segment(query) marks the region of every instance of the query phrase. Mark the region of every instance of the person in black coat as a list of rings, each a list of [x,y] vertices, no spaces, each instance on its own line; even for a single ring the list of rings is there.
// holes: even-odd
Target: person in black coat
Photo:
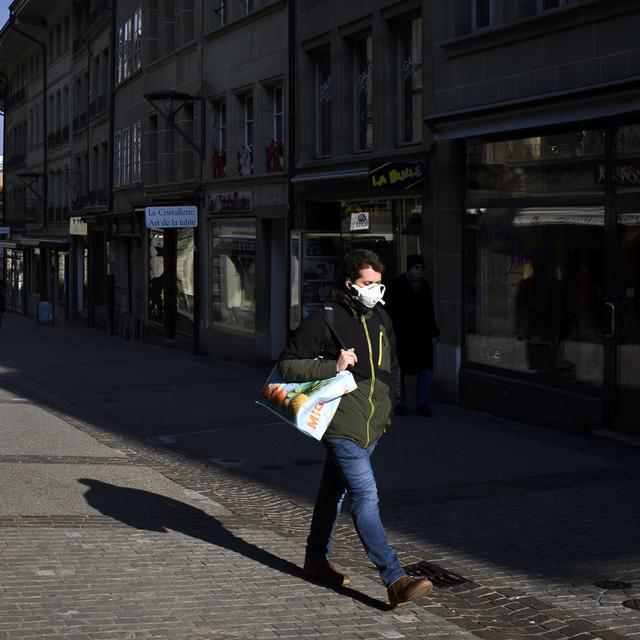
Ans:
[[[421,255],[410,255],[407,259],[407,271],[392,280],[388,286],[385,298],[387,304],[386,309],[392,319],[396,336],[397,354],[401,370],[400,398],[395,408],[396,414],[403,414],[407,412],[405,375],[416,375],[416,410],[418,414],[428,417],[432,415],[429,405],[429,392],[434,364],[433,339],[439,337],[440,333],[436,323],[432,294],[430,284],[424,277],[425,262]]]

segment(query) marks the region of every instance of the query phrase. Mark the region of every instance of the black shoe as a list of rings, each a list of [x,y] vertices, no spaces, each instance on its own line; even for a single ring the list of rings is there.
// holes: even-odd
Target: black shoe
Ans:
[[[425,405],[417,405],[416,409],[416,413],[422,416],[427,417],[432,417],[432,412],[428,405],[424,404]]]

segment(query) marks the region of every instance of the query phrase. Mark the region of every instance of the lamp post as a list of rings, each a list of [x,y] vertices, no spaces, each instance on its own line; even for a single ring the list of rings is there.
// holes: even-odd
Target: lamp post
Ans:
[[[163,118],[171,129],[177,133],[200,157],[200,175],[194,196],[199,210],[200,208],[201,192],[204,175],[206,144],[206,97],[202,95],[198,96],[173,90],[160,90],[144,94],[144,98]],[[193,314],[194,318],[193,329],[193,354],[198,355],[200,348],[200,253],[199,249],[200,243],[199,221],[200,216],[198,214],[198,225],[194,229],[194,283]],[[189,103],[200,102],[200,139],[199,144],[175,122],[176,115]]]

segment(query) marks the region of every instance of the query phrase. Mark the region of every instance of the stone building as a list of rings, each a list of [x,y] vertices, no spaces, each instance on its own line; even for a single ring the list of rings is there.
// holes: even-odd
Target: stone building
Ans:
[[[443,329],[438,360],[440,385],[468,405],[523,419],[584,431],[605,428],[638,433],[640,310],[638,303],[640,216],[640,118],[638,106],[640,7],[633,1],[608,2],[593,0],[434,0],[433,5],[433,81],[430,85],[425,121],[433,135],[434,176],[433,242],[439,318]]]

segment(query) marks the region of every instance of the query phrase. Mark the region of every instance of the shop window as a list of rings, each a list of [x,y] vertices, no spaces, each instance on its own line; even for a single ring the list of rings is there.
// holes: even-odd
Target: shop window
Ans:
[[[538,208],[468,208],[465,217],[466,252],[466,361],[526,374],[556,384],[600,387],[603,377],[602,319],[604,275],[603,252],[604,210],[598,207],[542,207]]]
[[[400,98],[399,111],[399,139],[401,143],[419,142],[422,138],[423,101],[422,78],[422,19],[418,17],[402,23],[399,28],[398,76],[399,80],[399,89],[398,93]]]
[[[316,156],[327,156],[331,154],[332,100],[332,81],[331,58],[330,50],[328,49],[317,53],[315,61],[315,77],[316,91],[315,95],[316,115]]]
[[[221,220],[211,222],[211,254],[212,258],[210,279],[211,285],[210,298],[211,302],[210,317],[211,325],[235,332],[246,333],[255,331],[255,281],[256,259],[256,226],[254,220]]]
[[[176,241],[176,330],[185,333],[192,334],[194,319],[194,265],[195,251],[193,230],[189,228],[181,228],[177,230]]]
[[[34,249],[27,253],[29,257],[28,286],[28,292],[31,294],[40,294],[41,272],[41,262],[40,249]]]
[[[370,150],[373,145],[373,71],[373,43],[371,34],[355,40],[353,49],[354,55],[354,84],[355,94],[354,98],[355,114],[354,130],[355,134],[355,150]]]
[[[503,197],[519,198],[533,196],[591,194],[604,193],[604,130],[595,129],[485,143],[469,144],[467,150],[468,197],[475,199]]]
[[[617,128],[613,139],[614,155],[612,177],[613,186],[616,191],[626,193],[640,191],[640,125],[636,124]],[[604,163],[598,169],[598,178],[604,181]]]
[[[160,230],[149,230],[148,278],[148,318],[149,322],[162,323],[165,315],[165,301],[164,262],[164,231]]]

